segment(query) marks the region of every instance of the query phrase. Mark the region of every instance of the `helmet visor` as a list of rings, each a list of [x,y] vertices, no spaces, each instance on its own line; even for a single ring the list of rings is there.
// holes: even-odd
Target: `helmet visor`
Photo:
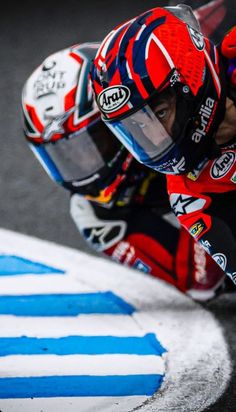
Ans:
[[[54,142],[49,142],[45,144],[40,148],[39,152],[47,169],[56,169],[60,177],[60,180],[66,182],[81,181],[81,185],[87,184],[90,177],[94,180],[100,177],[99,173],[116,155],[121,146],[119,142],[112,136],[110,131],[104,123],[100,120],[81,131],[81,130],[70,135],[68,135]]]
[[[154,98],[136,112],[132,113],[127,117],[116,121],[108,122],[106,123],[111,130],[133,155],[138,161],[147,165],[151,166],[156,163],[170,152],[174,146],[177,137],[177,133],[173,131],[176,127],[176,95],[174,91],[169,91],[162,94],[157,98]]]

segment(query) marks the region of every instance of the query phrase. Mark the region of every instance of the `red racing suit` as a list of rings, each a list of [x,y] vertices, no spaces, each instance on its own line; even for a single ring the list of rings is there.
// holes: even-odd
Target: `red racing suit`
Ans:
[[[236,170],[236,136],[231,141],[224,145],[221,145],[221,156],[214,160],[210,160],[200,167],[187,175],[169,175],[167,181],[171,207],[179,221],[213,258],[217,263],[231,278],[236,284]],[[233,28],[225,37],[222,43],[222,52],[229,60],[228,70],[229,82],[228,96],[235,102],[236,82],[236,62],[234,58],[236,55],[236,28]]]
[[[178,222],[170,208],[167,193],[165,176],[153,172],[133,159],[132,164],[129,170],[124,183],[120,186],[115,198],[108,208],[92,202],[77,194],[73,194],[71,198],[71,215],[81,234],[93,248],[110,256],[113,260],[150,274],[171,284],[199,300],[206,300],[214,296],[216,290],[223,281],[225,276],[223,272],[208,255]]]

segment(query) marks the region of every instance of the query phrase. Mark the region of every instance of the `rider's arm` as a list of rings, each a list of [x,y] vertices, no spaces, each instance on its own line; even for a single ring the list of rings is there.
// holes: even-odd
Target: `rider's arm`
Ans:
[[[122,218],[117,220],[118,213],[112,209],[107,209],[96,206],[80,196],[74,194],[71,198],[71,215],[82,236],[87,240],[91,247],[106,254],[116,261],[150,274],[175,286],[184,292],[189,291],[196,294],[196,289],[205,290],[208,294],[213,291],[224,275],[201,247],[197,247],[197,244],[184,228],[180,227],[177,220],[172,212],[160,215],[145,207],[133,209],[131,214],[128,206],[128,213],[121,212]]]
[[[120,213],[112,209],[106,209],[93,204],[81,196],[75,194],[71,196],[70,210],[71,216],[79,231],[92,248],[109,256],[113,259],[121,263],[138,269],[157,276],[166,280],[170,283],[176,283],[176,278],[175,255],[179,238],[179,228],[174,227],[179,224],[176,219],[174,225],[169,221],[155,215],[151,211],[142,209],[138,210],[134,208],[130,214],[130,207],[125,214],[123,210]],[[182,260],[180,266],[183,267]]]
[[[211,203],[211,200],[208,196],[196,197],[186,194],[177,194],[175,193],[170,195],[170,200],[173,210],[180,222],[188,231],[202,246],[212,257],[215,261],[236,284],[235,273],[236,275],[236,244],[233,221],[231,226],[229,222],[230,222],[227,211],[227,201],[225,201],[225,205],[217,202],[219,211],[217,214],[217,204],[214,208]],[[224,214],[225,211],[225,219],[223,218]]]

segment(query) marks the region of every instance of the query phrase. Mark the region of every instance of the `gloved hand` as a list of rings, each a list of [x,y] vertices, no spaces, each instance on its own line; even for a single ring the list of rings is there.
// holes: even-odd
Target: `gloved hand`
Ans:
[[[114,220],[116,219],[106,220],[100,219],[96,214],[95,210],[92,205],[92,202],[90,202],[83,197],[77,194],[72,194],[70,202],[70,214],[80,233],[90,245],[92,247],[98,251],[104,252],[111,247],[124,238],[127,226],[126,222],[122,220]]]

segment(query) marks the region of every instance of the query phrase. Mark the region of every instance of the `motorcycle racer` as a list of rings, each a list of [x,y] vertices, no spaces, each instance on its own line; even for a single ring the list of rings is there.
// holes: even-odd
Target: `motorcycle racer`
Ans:
[[[162,279],[198,300],[207,300],[215,296],[225,277],[224,273],[189,234],[179,224],[170,209],[167,194],[165,177],[138,163],[101,120],[100,113],[95,103],[88,76],[91,63],[99,47],[99,43],[83,43],[57,52],[50,56],[33,72],[24,85],[22,96],[22,104],[24,116],[24,133],[30,147],[50,177],[57,183],[65,187],[71,193],[70,210],[73,219],[81,234],[94,249],[109,256],[114,260]]]
[[[235,28],[226,34],[221,45],[217,47],[207,38],[202,35],[198,22],[187,5],[179,5],[175,7],[154,8],[122,24],[108,34],[102,43],[96,56],[91,73],[96,99],[104,121],[110,129],[138,161],[159,172],[167,175],[168,190],[171,207],[180,222],[211,256],[232,280],[236,283],[236,223],[235,218],[236,144],[235,69],[236,47],[236,32]]]

